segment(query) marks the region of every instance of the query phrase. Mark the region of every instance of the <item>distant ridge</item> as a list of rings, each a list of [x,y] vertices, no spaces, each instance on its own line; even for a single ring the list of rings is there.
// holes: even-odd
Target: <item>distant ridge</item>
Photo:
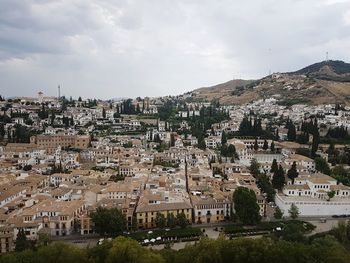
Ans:
[[[233,80],[210,87],[206,87],[197,89],[192,92],[194,100],[210,101],[217,98],[223,104],[242,104],[249,103],[256,100],[274,97],[280,100],[286,105],[290,105],[298,103],[311,104],[317,105],[318,104],[340,103],[341,104],[350,105],[350,64],[343,61],[335,60],[329,60],[312,64],[297,71],[284,73],[275,73],[258,80]]]

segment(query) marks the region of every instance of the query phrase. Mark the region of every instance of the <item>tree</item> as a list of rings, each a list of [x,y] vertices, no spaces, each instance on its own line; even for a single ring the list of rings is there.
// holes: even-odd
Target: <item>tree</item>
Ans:
[[[257,142],[257,137],[255,137],[255,139],[253,148],[256,152],[259,148],[258,141]]]
[[[336,192],[334,190],[330,190],[332,191],[327,192],[328,198],[328,202],[330,200],[335,196]]]
[[[262,147],[264,151],[265,149],[265,152],[268,148],[268,143],[266,139],[264,141],[263,147]]]
[[[227,136],[225,131],[222,131],[221,140],[221,145],[223,145],[227,143]]]
[[[271,166],[270,173],[274,173],[278,170],[278,166],[276,158],[275,160],[274,158]]]
[[[320,141],[320,137],[319,132],[317,127],[316,126],[314,133],[313,132],[313,137],[311,151],[311,156],[314,157],[316,156],[316,151],[318,150],[318,146]]]
[[[294,161],[290,169],[288,170],[287,175],[292,181],[294,184],[294,179],[298,177],[298,174],[296,166],[296,162]]]
[[[24,231],[24,229],[20,229],[17,234],[16,242],[15,251],[22,251],[29,248],[29,241],[27,239],[26,235]]]
[[[159,211],[156,215],[155,222],[157,227],[160,228],[164,228],[166,225],[166,219],[163,213],[159,213]]]
[[[294,219],[298,218],[299,214],[299,210],[297,206],[293,203],[292,204],[289,210],[288,211],[289,214],[292,219]]]
[[[283,215],[283,214],[279,207],[276,207],[274,214],[274,218],[277,219],[282,219]]]
[[[287,136],[287,140],[290,141],[295,141],[296,139],[296,129],[295,125],[291,122],[290,122],[287,128],[288,128]]]
[[[95,225],[95,228],[96,232],[102,236],[107,236],[105,235],[113,236],[117,236],[121,234],[125,228],[126,224],[126,221],[124,216],[120,210],[116,208],[112,208],[110,209],[102,207],[98,207],[95,212],[92,212],[90,216]]]
[[[243,187],[239,187],[234,191],[233,196],[234,210],[239,219],[243,224],[247,224],[252,225],[256,224],[261,221],[261,217],[259,213],[259,206],[257,202],[256,196],[253,190]]]
[[[270,202],[274,201],[276,192],[267,176],[264,174],[259,174],[257,178],[257,184],[261,190],[265,193],[266,193],[266,198],[268,202]]]
[[[252,159],[251,163],[249,168],[252,175],[256,177],[259,173],[259,164],[256,159]]]
[[[177,222],[178,225],[182,228],[186,228],[186,227],[189,223],[188,219],[187,219],[185,214],[183,213],[178,213],[176,218]]]
[[[283,169],[281,165],[279,165],[279,167],[277,171],[273,174],[272,183],[273,187],[276,189],[281,190],[283,187],[285,183],[285,174]]]
[[[173,213],[169,213],[167,216],[167,226],[171,228],[175,227],[177,223],[177,221]]]
[[[107,255],[105,260],[101,262],[110,263],[122,263],[126,262],[141,263],[163,263],[164,261],[161,255],[156,253],[148,248],[142,247],[137,241],[127,238],[123,237],[119,237],[112,241],[112,246],[104,253]]]
[[[271,152],[275,152],[275,145],[274,141],[272,141],[270,147]]]
[[[104,107],[102,110],[102,116],[105,120],[106,116],[106,111]]]
[[[331,173],[331,171],[327,161],[324,159],[320,157],[317,157],[314,159],[315,163],[315,169],[318,171],[327,175],[330,175]]]

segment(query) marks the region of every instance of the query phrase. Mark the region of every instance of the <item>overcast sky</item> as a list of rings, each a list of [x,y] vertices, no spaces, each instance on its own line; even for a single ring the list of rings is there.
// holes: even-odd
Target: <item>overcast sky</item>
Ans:
[[[350,1],[342,0],[234,0],[141,0],[137,1],[97,0],[0,0],[0,94],[7,97],[19,95],[36,96],[38,91],[43,91],[45,95],[56,95],[58,83],[64,95],[103,98],[153,96],[179,94],[201,87],[221,83],[234,78],[250,79],[264,77],[269,71],[276,72],[293,71],[312,63],[324,60],[328,50],[330,59],[337,59],[350,62]]]

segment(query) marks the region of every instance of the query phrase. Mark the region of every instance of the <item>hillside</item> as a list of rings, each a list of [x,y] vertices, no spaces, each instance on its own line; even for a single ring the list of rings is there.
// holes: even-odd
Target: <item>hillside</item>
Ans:
[[[193,97],[196,99],[209,101],[213,99],[219,99],[222,104],[242,104],[251,102],[258,99],[275,97],[287,104],[303,103],[312,104],[340,103],[350,105],[350,64],[342,61],[323,61],[325,62],[316,63],[294,72],[284,73],[275,73],[259,80],[232,80],[225,83],[210,87],[202,88],[193,91]]]

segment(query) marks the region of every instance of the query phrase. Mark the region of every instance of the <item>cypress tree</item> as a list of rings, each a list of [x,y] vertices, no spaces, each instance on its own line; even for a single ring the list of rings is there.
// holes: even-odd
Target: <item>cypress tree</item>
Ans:
[[[296,166],[296,162],[294,161],[291,167],[288,171],[287,174],[288,176],[292,181],[294,184],[294,179],[299,176],[298,175],[298,174]]]

